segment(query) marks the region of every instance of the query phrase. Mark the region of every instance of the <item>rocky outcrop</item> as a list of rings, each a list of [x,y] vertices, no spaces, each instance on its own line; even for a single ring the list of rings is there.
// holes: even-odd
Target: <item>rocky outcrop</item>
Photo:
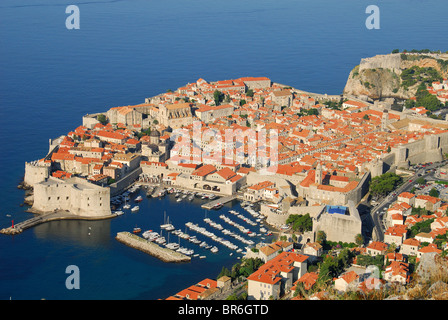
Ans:
[[[362,59],[359,65],[354,68],[350,73],[344,91],[344,95],[363,96],[367,96],[373,99],[389,98],[408,99],[414,96],[420,83],[418,81],[415,85],[408,87],[402,86],[401,73],[406,69],[416,66],[423,68],[431,67],[437,70],[443,78],[448,77],[448,72],[447,68],[441,65],[437,60],[448,60],[448,54],[435,55],[419,54],[409,54],[403,57],[399,52],[398,54],[380,55],[369,58]]]

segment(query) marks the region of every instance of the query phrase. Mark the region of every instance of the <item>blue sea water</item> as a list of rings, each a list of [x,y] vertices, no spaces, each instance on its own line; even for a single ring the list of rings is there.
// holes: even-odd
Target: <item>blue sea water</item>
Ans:
[[[338,94],[342,92],[350,70],[364,57],[388,53],[395,49],[427,49],[447,51],[448,3],[444,0],[385,0],[381,1],[351,0],[280,0],[214,0],[163,0],[1,0],[0,5],[0,135],[2,143],[0,162],[0,228],[32,216],[22,206],[24,192],[15,188],[24,175],[24,162],[42,158],[48,150],[48,139],[64,134],[81,124],[81,117],[88,113],[105,111],[111,107],[145,102],[144,98],[177,88],[202,77],[210,81],[236,78],[243,76],[268,76],[274,81],[312,92]],[[116,232],[131,229],[137,224],[150,228],[163,221],[164,210],[180,228],[187,219],[200,220],[205,214],[198,204],[179,205],[167,198],[163,200],[145,200],[139,213],[99,222],[68,221],[47,223],[13,237],[0,236],[0,299],[153,299],[164,298],[206,277],[215,278],[223,266],[231,266],[237,258],[222,254],[188,264],[170,265],[122,245],[113,238]],[[77,264],[81,273],[81,290],[67,290],[65,286],[65,267]],[[366,7],[373,4],[380,8],[380,30],[369,30],[365,27]],[[65,26],[67,5],[77,5],[80,10],[80,30],[68,30]],[[91,236],[86,235],[89,225],[92,229]]]

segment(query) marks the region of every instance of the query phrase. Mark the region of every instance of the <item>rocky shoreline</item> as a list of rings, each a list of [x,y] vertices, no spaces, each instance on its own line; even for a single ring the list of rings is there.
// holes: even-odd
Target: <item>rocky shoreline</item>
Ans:
[[[119,241],[130,247],[134,248],[149,254],[165,262],[173,262],[177,263],[182,262],[190,262],[191,258],[187,256],[169,249],[161,247],[140,237],[129,232],[118,232],[116,238]]]

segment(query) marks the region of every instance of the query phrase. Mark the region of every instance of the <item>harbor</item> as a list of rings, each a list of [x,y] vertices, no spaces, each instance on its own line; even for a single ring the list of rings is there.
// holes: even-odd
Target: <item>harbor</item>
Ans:
[[[204,193],[155,184],[142,184],[140,181],[124,193],[112,199],[117,215],[126,215],[130,213],[132,218],[137,211],[133,211],[137,204],[142,205],[142,194],[146,195],[146,200],[143,204],[148,203],[150,210],[152,206],[163,201],[175,207],[180,206],[176,211],[168,210],[163,210],[163,220],[157,224],[136,224],[132,229],[132,233],[141,235],[141,239],[152,244],[152,248],[168,249],[192,258],[205,259],[211,254],[224,254],[241,259],[247,251],[258,243],[266,241],[266,238],[272,235],[264,226],[263,216],[253,209],[253,205],[249,203],[233,202],[237,196],[221,197],[208,193]],[[184,201],[194,207],[200,206],[204,210],[204,217],[190,221],[183,213]],[[153,218],[162,217],[161,212],[153,213]],[[234,210],[235,203],[241,210]],[[217,222],[216,218],[221,219],[221,223]],[[212,227],[217,231],[211,231]]]

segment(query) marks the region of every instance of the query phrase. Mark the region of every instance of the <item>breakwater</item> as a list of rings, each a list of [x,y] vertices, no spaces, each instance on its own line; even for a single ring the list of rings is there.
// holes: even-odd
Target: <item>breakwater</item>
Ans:
[[[117,240],[123,243],[128,246],[139,250],[149,254],[165,262],[187,262],[192,261],[190,257],[167,248],[163,248],[145,239],[133,234],[129,232],[118,232],[116,238]]]

